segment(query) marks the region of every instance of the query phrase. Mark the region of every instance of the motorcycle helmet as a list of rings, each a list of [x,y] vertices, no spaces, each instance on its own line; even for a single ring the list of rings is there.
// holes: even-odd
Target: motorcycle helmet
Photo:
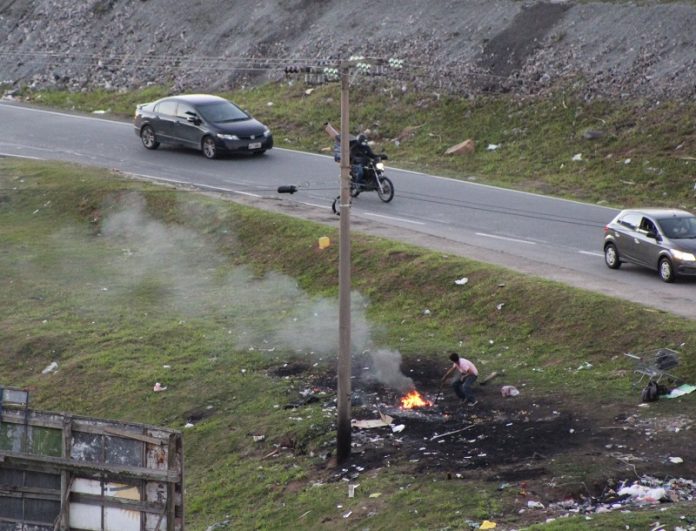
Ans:
[[[361,133],[357,137],[357,141],[359,144],[363,144],[367,143],[367,137],[366,135]]]

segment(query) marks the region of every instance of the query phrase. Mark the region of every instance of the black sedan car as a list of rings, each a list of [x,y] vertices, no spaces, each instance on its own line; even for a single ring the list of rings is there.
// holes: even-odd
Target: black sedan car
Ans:
[[[661,279],[666,282],[673,282],[677,276],[696,276],[696,216],[686,211],[673,209],[645,208],[622,210],[604,229],[604,253],[606,265],[612,269],[618,269],[622,262],[631,262],[657,271]]]
[[[135,132],[147,149],[157,149],[161,143],[176,144],[201,150],[205,158],[214,159],[221,153],[242,153],[261,154],[273,147],[273,138],[269,128],[226,99],[212,95],[197,94],[166,97],[153,102],[137,106],[134,119]]]

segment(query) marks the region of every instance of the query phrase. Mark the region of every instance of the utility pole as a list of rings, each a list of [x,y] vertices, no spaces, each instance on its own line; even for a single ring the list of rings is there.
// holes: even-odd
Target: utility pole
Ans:
[[[351,250],[350,227],[350,177],[349,130],[349,64],[343,63],[340,68],[341,96],[340,146],[341,156],[340,220],[339,255],[339,346],[337,374],[337,463],[341,465],[351,454],[351,356]]]

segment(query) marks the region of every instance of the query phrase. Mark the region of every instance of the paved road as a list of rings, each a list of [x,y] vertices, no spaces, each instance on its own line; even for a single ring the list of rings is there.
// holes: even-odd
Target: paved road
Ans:
[[[397,239],[498,265],[636,302],[691,318],[696,318],[696,281],[686,280],[670,285],[661,282],[655,273],[625,264],[620,271],[611,271],[604,265],[601,250],[602,228],[617,212],[609,208],[481,185],[477,183],[388,168],[387,173],[395,183],[396,197],[390,204],[383,204],[374,193],[363,194],[353,202],[351,218],[354,229]],[[338,193],[338,167],[330,157],[276,148],[261,157],[233,157],[210,161],[195,151],[164,147],[152,152],[144,149],[129,122],[51,111],[2,102],[0,106],[0,155],[69,161],[116,169],[145,178],[192,185],[228,194],[236,200],[337,226],[339,222],[330,209],[332,200]],[[282,184],[296,184],[300,191],[293,195],[278,195],[276,189]]]

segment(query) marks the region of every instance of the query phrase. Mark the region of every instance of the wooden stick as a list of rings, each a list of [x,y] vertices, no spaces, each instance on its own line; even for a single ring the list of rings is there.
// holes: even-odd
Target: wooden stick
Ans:
[[[440,435],[436,435],[430,438],[431,442],[432,441],[439,438],[458,433],[468,429],[474,426],[474,424],[470,425],[460,429],[445,433]]]

